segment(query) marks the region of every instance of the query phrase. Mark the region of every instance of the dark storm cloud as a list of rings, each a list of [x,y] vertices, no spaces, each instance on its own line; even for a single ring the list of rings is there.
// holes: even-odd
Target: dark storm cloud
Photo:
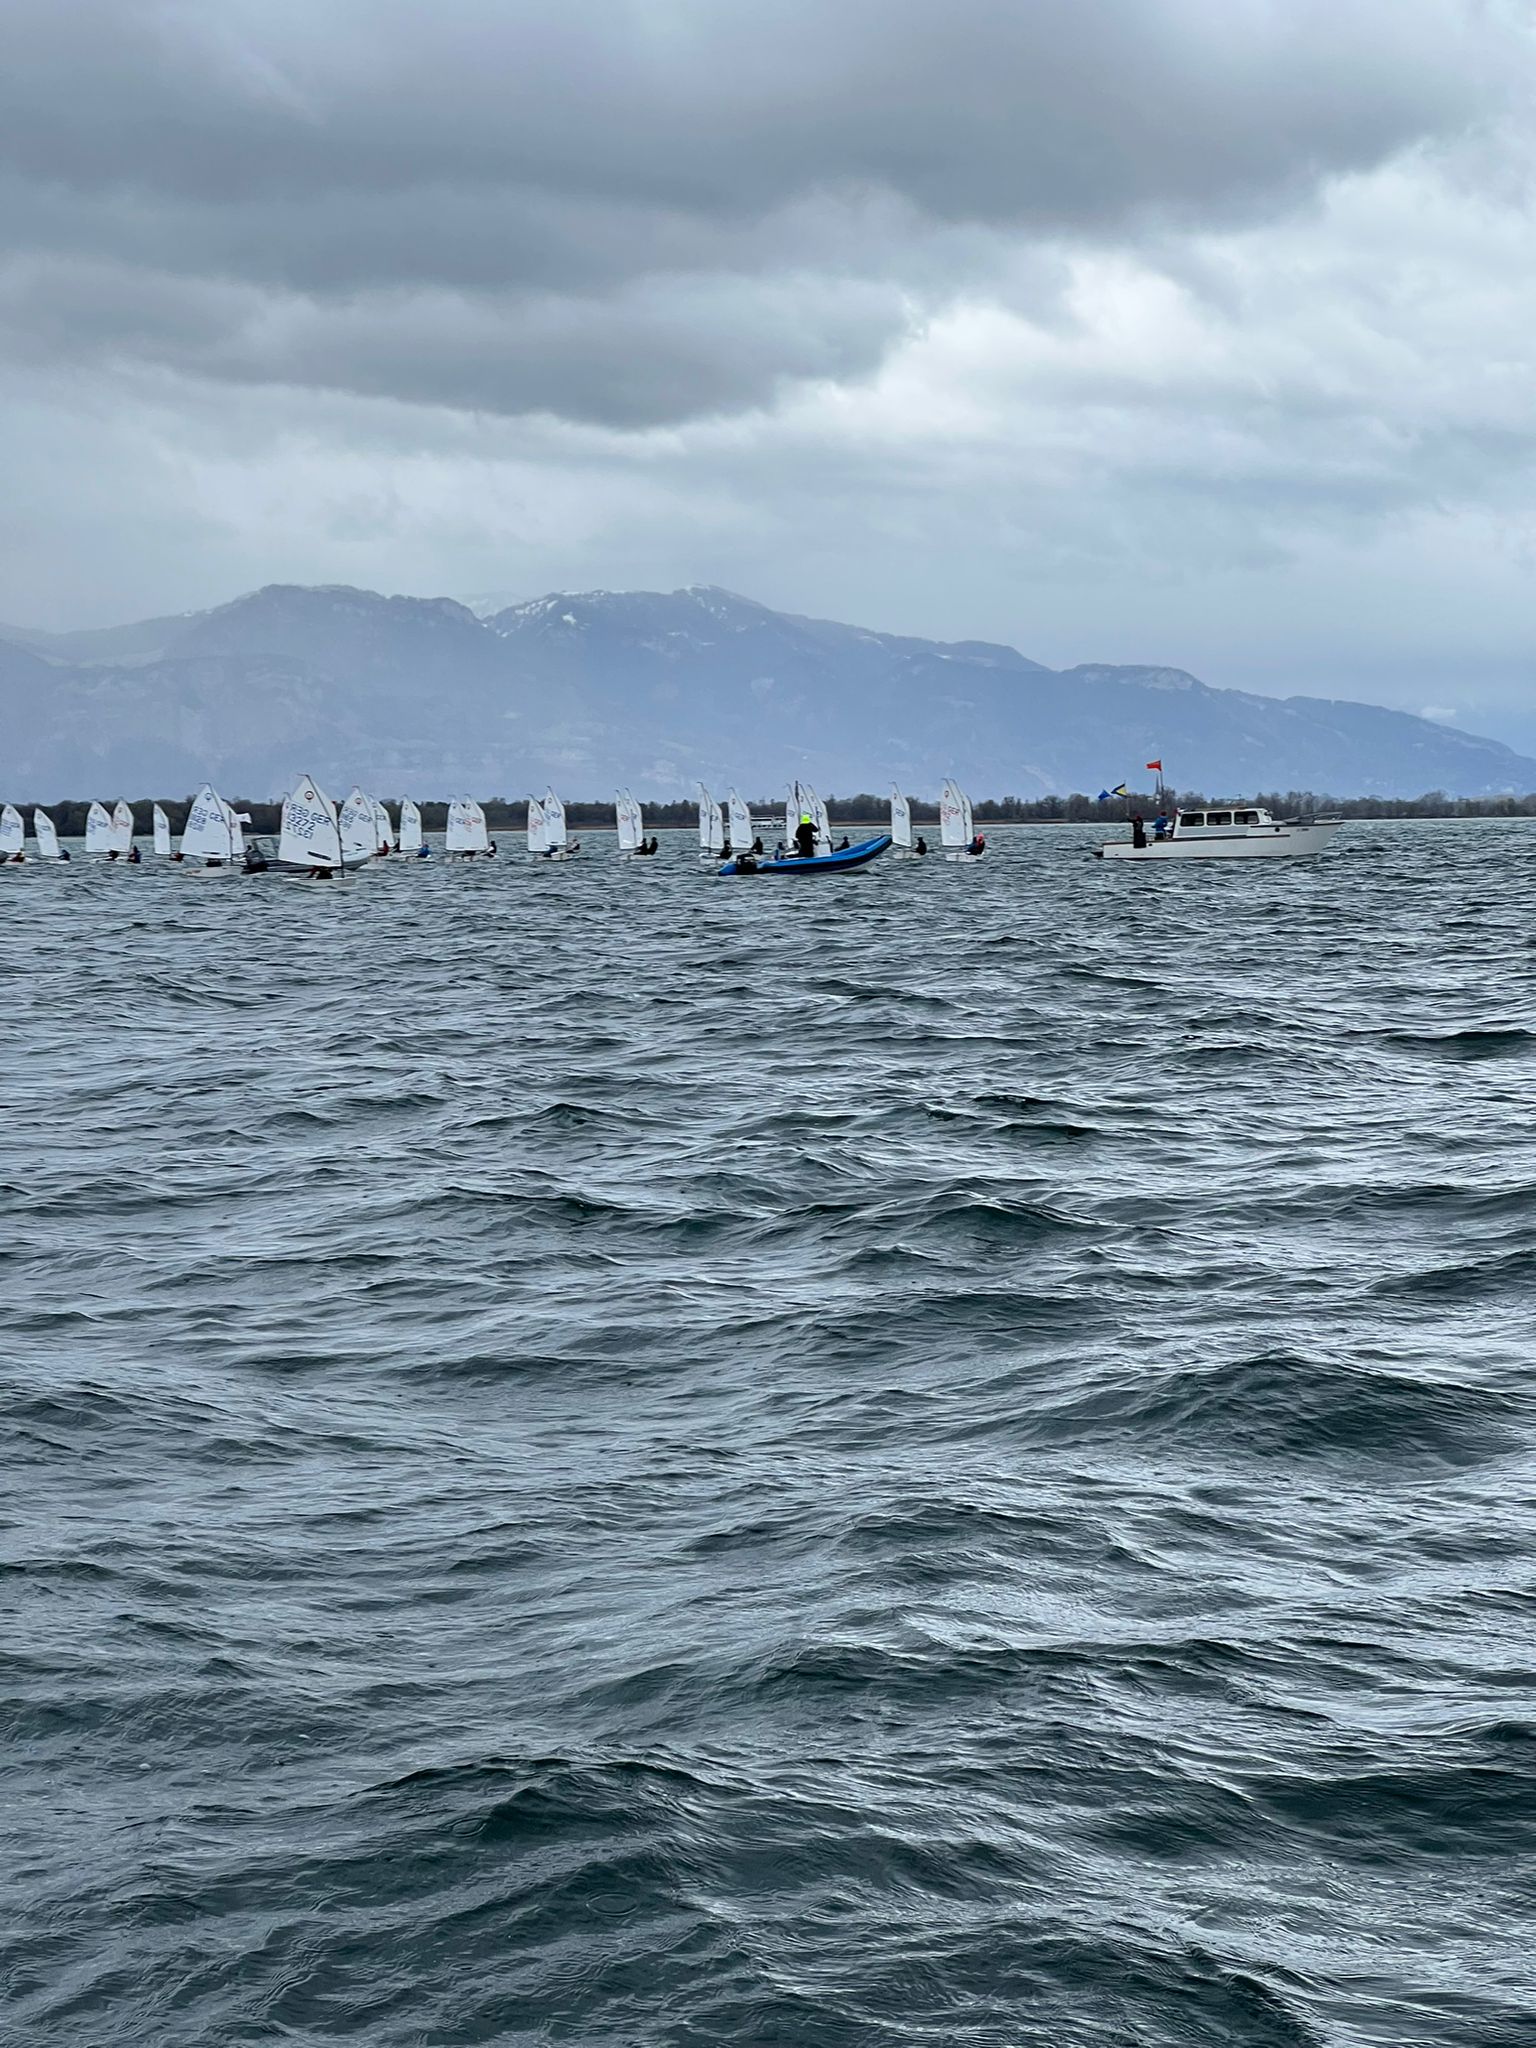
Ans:
[[[1465,11],[1448,0],[1364,0],[1346,10],[1308,0],[816,0],[614,0],[612,5],[259,0],[61,0],[10,23],[0,89],[3,333],[14,352],[134,361],[217,378],[355,391],[510,414],[539,411],[627,426],[753,405],[794,379],[855,377],[1020,239],[1116,238],[1253,214],[1288,202],[1324,177],[1465,124],[1487,100],[1498,35],[1464,36]]]

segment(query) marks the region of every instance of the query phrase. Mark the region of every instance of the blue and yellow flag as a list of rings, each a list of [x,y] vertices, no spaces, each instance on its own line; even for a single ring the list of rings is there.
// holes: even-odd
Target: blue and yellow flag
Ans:
[[[1115,798],[1126,798],[1129,794],[1127,786],[1123,782],[1111,790],[1100,790],[1098,800],[1102,802]]]

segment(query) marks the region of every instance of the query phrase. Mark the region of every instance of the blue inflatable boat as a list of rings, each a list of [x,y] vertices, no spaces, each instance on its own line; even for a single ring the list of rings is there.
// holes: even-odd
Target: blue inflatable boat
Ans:
[[[719,868],[718,874],[723,877],[755,875],[806,875],[837,872],[860,867],[874,860],[892,844],[891,835],[885,834],[838,851],[809,858],[746,856],[744,860],[733,859]]]

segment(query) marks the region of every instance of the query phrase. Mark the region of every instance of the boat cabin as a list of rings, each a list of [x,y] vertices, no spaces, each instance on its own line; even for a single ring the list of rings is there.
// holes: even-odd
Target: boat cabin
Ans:
[[[1176,829],[1179,834],[1191,831],[1226,830],[1245,828],[1273,828],[1274,820],[1267,810],[1256,808],[1237,808],[1197,811],[1180,811],[1177,815]]]

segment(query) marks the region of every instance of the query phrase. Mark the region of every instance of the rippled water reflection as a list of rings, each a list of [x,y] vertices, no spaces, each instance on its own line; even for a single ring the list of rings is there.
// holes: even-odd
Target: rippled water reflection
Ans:
[[[1101,869],[1070,829],[1001,832],[979,867],[885,866],[832,884],[714,883],[677,838],[654,864],[397,868],[333,893],[272,879],[203,886],[164,870],[3,873],[3,1591],[6,1659],[0,1918],[13,2043],[742,2044],[1499,2044],[1531,2040],[1534,1181],[1529,826],[1352,826],[1321,863],[1158,872]]]

